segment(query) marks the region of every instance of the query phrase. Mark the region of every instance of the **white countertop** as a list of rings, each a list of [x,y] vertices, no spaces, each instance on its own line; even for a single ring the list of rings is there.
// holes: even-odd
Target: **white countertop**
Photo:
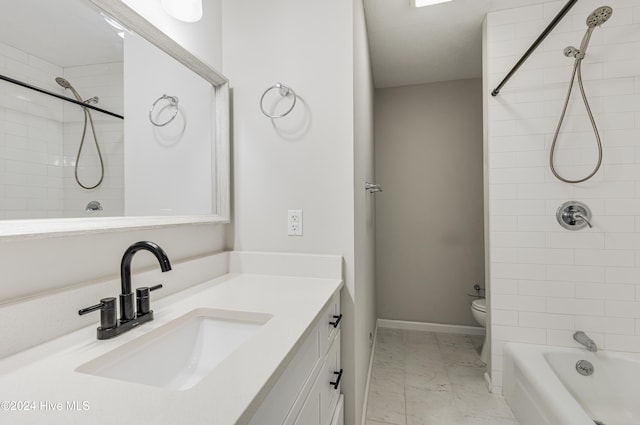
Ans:
[[[81,424],[226,425],[245,424],[277,379],[281,363],[289,361],[297,344],[331,298],[342,287],[342,282],[337,279],[231,273],[151,303],[156,319],[111,340],[100,341],[96,339],[96,324],[0,361],[0,423],[14,425],[29,424],[63,425]],[[95,376],[74,371],[79,366],[195,309],[202,307],[265,313],[273,316],[263,327],[194,387],[182,391],[170,390]]]

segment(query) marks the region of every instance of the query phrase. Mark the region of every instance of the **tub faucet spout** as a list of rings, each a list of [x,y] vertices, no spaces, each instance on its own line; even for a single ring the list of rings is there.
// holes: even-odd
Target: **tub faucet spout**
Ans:
[[[576,331],[573,336],[574,340],[586,347],[588,351],[593,352],[597,352],[597,346],[595,342],[582,331]]]

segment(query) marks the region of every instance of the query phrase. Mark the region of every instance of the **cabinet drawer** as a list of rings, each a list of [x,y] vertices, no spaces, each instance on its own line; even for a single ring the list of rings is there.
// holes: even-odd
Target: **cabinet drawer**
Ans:
[[[321,329],[325,328],[325,323],[317,323],[310,334],[306,337],[303,343],[298,349],[295,355],[266,397],[250,421],[248,425],[283,424],[285,418],[289,415],[295,400],[306,393],[311,384],[307,382],[316,375],[321,359],[320,342]]]
[[[325,325],[321,330],[321,352],[326,352],[329,345],[335,336],[336,332],[340,329],[342,317],[340,311],[340,293],[336,293],[333,297],[327,307],[324,309],[320,319]]]
[[[338,381],[339,377],[337,373],[340,371],[340,332],[338,331],[320,371],[317,378],[294,423],[296,425],[330,425],[340,394],[340,385]],[[337,382],[337,385],[331,384]]]

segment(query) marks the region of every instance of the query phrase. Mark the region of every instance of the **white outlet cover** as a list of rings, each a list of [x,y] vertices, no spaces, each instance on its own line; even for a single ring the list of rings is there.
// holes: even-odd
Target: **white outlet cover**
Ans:
[[[303,236],[303,210],[288,210],[287,229],[287,234],[290,236]]]

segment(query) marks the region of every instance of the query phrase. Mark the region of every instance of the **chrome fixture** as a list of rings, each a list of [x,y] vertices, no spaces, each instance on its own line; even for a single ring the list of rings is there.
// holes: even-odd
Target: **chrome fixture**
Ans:
[[[84,122],[81,139],[76,157],[74,173],[76,182],[84,189],[90,190],[98,187],[102,183],[105,174],[104,163],[91,113],[88,109],[83,107],[84,117]],[[80,160],[80,156],[82,151],[86,136],[88,122],[90,125],[100,164],[101,172],[99,180],[95,185],[91,186],[84,185],[80,180],[78,174],[78,169]],[[55,80],[60,86],[71,91],[74,96],[78,101],[88,105],[98,103],[98,97],[96,96],[86,100],[83,99],[69,81],[61,77],[56,77]]]
[[[101,315],[101,323],[97,330],[97,339],[109,339],[117,336],[143,323],[153,320],[153,312],[150,308],[149,296],[151,291],[162,288],[161,284],[150,287],[141,287],[136,289],[136,303],[137,311],[134,315],[133,297],[134,295],[131,291],[131,276],[130,267],[134,254],[141,250],[146,250],[152,253],[157,259],[163,272],[171,271],[171,264],[165,252],[157,244],[147,241],[141,241],[131,245],[124,253],[121,264],[121,293],[119,297],[120,301],[120,319],[116,320],[116,297],[110,297],[101,299],[99,304],[78,310],[78,314],[83,315],[100,309]]]
[[[365,182],[365,190],[369,191],[369,193],[383,192],[380,184],[375,184],[367,182]]]
[[[164,94],[154,102],[149,110],[148,114],[150,122],[155,126],[160,127],[164,126],[172,122],[177,115],[179,108],[178,109],[179,100],[177,96],[171,96]],[[169,103],[159,109],[158,116],[165,108],[174,108],[174,112],[166,121],[162,122],[158,122],[153,118],[153,114],[154,110],[159,102],[163,101],[164,99]]]
[[[265,90],[261,97],[260,102],[260,108],[263,114],[269,118],[274,119],[283,117],[287,115],[292,111],[296,104],[297,96],[294,90],[290,87],[289,87],[279,82]],[[284,98],[290,95],[292,96],[293,100],[290,108],[281,114],[277,115],[273,115],[266,112],[264,108],[264,99],[267,94],[273,89],[277,89],[280,96]]]
[[[579,49],[570,45],[564,49],[564,55],[575,59],[571,78],[568,90],[559,121],[556,128],[550,151],[549,160],[550,169],[555,177],[564,182],[569,183],[578,183],[586,181],[595,175],[601,166],[603,154],[602,143],[596,123],[584,89],[582,74],[582,63],[594,28],[603,24],[612,16],[613,11],[611,7],[607,6],[603,6],[593,11],[587,18],[586,23],[588,28],[583,38]],[[598,153],[598,160],[593,170],[585,177],[577,179],[568,179],[560,175],[555,168],[554,159],[556,146],[561,127],[563,123],[577,75],[579,89],[595,136]]]
[[[586,360],[579,360],[576,364],[575,366],[578,373],[584,376],[589,376],[593,374],[594,372],[594,367],[592,363]]]
[[[587,205],[578,201],[568,201],[559,206],[556,212],[556,217],[558,222],[563,228],[574,231],[579,230],[587,226],[592,229],[591,218],[592,216],[591,211]]]
[[[586,347],[588,351],[593,352],[597,352],[597,346],[595,342],[582,331],[578,331],[573,334],[573,336],[574,340]]]
[[[103,208],[100,202],[93,200],[95,201],[91,201],[86,205],[85,210],[85,212],[93,213],[94,212],[102,211],[104,209]]]
[[[477,283],[473,285],[473,288],[476,293],[474,294],[468,293],[467,295],[471,297],[480,298],[485,298],[485,296],[481,294],[481,292],[485,292],[485,289],[481,287],[478,283]]]

